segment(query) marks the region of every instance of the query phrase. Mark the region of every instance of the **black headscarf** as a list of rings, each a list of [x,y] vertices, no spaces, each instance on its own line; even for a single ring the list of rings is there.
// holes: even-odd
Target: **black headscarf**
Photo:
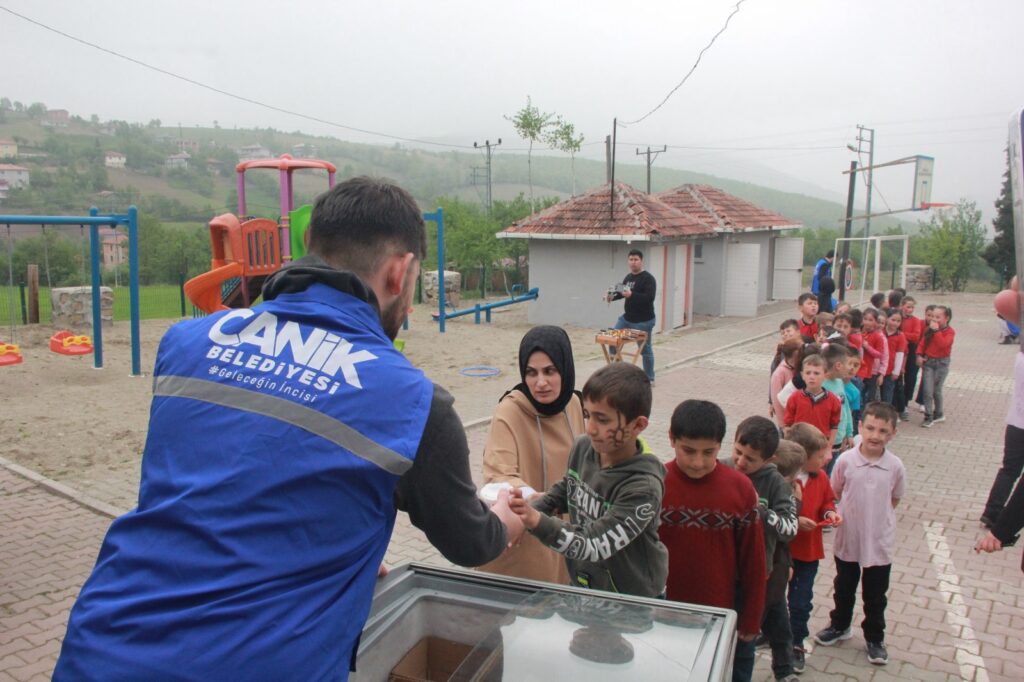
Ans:
[[[533,328],[524,335],[519,348],[519,366],[521,382],[512,389],[521,391],[540,414],[546,416],[556,415],[562,412],[573,396],[575,383],[575,374],[571,343],[567,333],[561,327],[546,325]],[[556,400],[549,404],[540,404],[531,394],[525,382],[526,372],[530,356],[537,351],[541,351],[548,355],[561,377],[561,391]]]

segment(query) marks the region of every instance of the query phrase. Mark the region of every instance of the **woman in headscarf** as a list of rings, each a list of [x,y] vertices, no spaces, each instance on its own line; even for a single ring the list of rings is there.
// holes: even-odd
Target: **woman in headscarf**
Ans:
[[[563,328],[552,326],[539,326],[526,333],[519,347],[519,365],[521,382],[503,395],[493,416],[483,458],[484,483],[507,483],[515,487],[523,487],[527,497],[533,491],[542,494],[552,485],[561,480],[566,472],[569,452],[575,439],[585,432],[581,399],[574,389],[575,375],[571,343]],[[511,548],[496,560],[479,568],[485,571],[516,577],[567,584],[568,576],[563,556],[547,548],[530,535],[524,535],[521,544]]]

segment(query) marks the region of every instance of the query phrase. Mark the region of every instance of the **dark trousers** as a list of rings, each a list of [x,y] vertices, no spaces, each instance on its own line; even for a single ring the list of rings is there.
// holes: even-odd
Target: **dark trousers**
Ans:
[[[808,623],[813,607],[813,594],[814,582],[818,569],[819,561],[806,562],[793,558],[793,574],[789,584],[788,603],[791,629],[794,645],[803,648],[804,640],[809,636]]]
[[[733,674],[732,678],[733,682],[751,682],[755,660],[756,647],[754,641],[746,642],[737,638],[734,656],[733,670]]]
[[[885,612],[890,575],[891,565],[862,567],[856,562],[847,562],[835,557],[836,575],[834,581],[834,600],[835,608],[830,612],[831,626],[836,629],[845,630],[851,626],[856,597],[857,585],[861,584],[864,618],[861,624],[865,641],[879,643],[884,642],[885,626]]]
[[[906,358],[902,389],[902,395],[898,395],[896,405],[897,409],[901,412],[906,411],[909,404],[913,398],[917,382],[919,370],[916,363],[916,343],[908,343],[908,348]]]
[[[891,375],[886,375],[881,388],[881,401],[896,406],[894,399],[898,388],[901,394],[902,392],[902,388],[899,384],[898,380],[893,379]],[[899,408],[896,409],[900,412]]]
[[[867,404],[874,401],[879,400],[879,396],[878,375],[872,375],[870,379],[863,379],[862,398],[862,406],[866,407]]]
[[[768,640],[771,647],[772,657],[772,670],[776,679],[781,679],[794,673],[792,662],[793,636],[791,630],[789,613],[785,599],[781,599],[771,604],[766,605],[762,620],[762,632]]]
[[[1004,453],[1001,467],[996,476],[988,497],[984,511],[984,516],[994,524],[998,519],[1012,491],[1014,486],[1024,470],[1024,430],[1011,425],[1007,425],[1004,434]]]

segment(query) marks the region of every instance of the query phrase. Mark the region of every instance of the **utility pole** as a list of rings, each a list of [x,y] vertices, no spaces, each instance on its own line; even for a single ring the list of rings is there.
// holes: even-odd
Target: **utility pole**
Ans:
[[[870,221],[873,190],[873,162],[875,133],[874,129],[857,124],[857,146],[847,145],[848,149],[858,153],[858,157],[866,148],[868,156],[868,162],[865,174],[866,196],[866,214],[864,230],[864,238],[870,237]],[[867,257],[868,241],[864,242],[862,261],[866,261]]]
[[[610,219],[614,219],[614,212],[615,192],[614,188],[615,172],[615,163],[617,132],[617,117],[613,119],[613,131],[611,140],[610,165]]]
[[[489,140],[485,140],[484,146],[486,150],[486,204],[488,215],[490,215],[492,210],[492,160],[491,162],[492,149],[502,144],[501,138],[498,138],[497,143],[492,145]],[[479,148],[478,142],[473,143],[474,148]]]
[[[855,187],[856,185],[856,177],[857,161],[850,161],[848,194],[844,229],[844,238],[848,239],[851,237]],[[846,271],[849,255],[849,241],[844,240],[842,248],[842,257],[839,262],[838,274],[839,280],[839,293],[838,300],[842,302],[845,298],[845,291]],[[834,267],[833,273],[837,272]]]
[[[647,171],[646,176],[646,190],[647,194],[651,194],[651,169],[653,161],[659,153],[667,152],[667,145],[663,145],[663,150],[652,150],[650,146],[648,146],[646,152],[643,152],[638,149],[635,151],[636,155],[644,155],[647,157],[646,162],[646,167]]]

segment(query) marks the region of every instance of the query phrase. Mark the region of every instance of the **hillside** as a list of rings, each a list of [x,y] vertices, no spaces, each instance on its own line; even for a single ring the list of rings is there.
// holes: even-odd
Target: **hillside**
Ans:
[[[8,109],[0,113],[0,138],[16,141],[20,153],[15,162],[31,170],[32,190],[12,192],[3,205],[5,212],[67,213],[84,211],[91,204],[107,210],[122,209],[131,202],[165,221],[205,221],[217,213],[236,209],[234,166],[238,158],[235,150],[245,145],[263,144],[275,155],[292,151],[296,145],[305,145],[305,153],[337,164],[339,177],[366,174],[387,176],[410,190],[424,208],[431,207],[439,196],[453,196],[480,203],[485,194],[480,171],[475,185],[473,167],[483,167],[483,155],[473,152],[425,150],[398,144],[387,146],[350,143],[330,137],[266,129],[183,128],[162,126],[158,119],[143,124],[70,117],[65,127],[43,126],[39,110],[33,115]],[[659,191],[685,183],[710,184],[800,221],[807,227],[838,228],[845,209],[839,203],[705,174],[655,166],[652,176],[652,190]],[[568,197],[573,187],[569,157],[533,154],[534,196]],[[507,200],[528,191],[526,154],[498,150],[493,157],[493,197]],[[271,172],[247,174],[247,194],[250,213],[273,215],[277,212],[277,180]],[[577,191],[605,183],[605,165],[599,161],[576,159]],[[297,174],[296,204],[307,203],[326,187],[322,177],[311,174]],[[634,163],[618,163],[615,178],[640,188],[645,185],[645,167]],[[193,158],[187,170],[166,169],[164,159],[182,149],[189,151]],[[102,162],[106,151],[120,151],[128,157],[126,169],[105,169]],[[880,219],[874,223],[877,230],[900,226],[900,221]]]

